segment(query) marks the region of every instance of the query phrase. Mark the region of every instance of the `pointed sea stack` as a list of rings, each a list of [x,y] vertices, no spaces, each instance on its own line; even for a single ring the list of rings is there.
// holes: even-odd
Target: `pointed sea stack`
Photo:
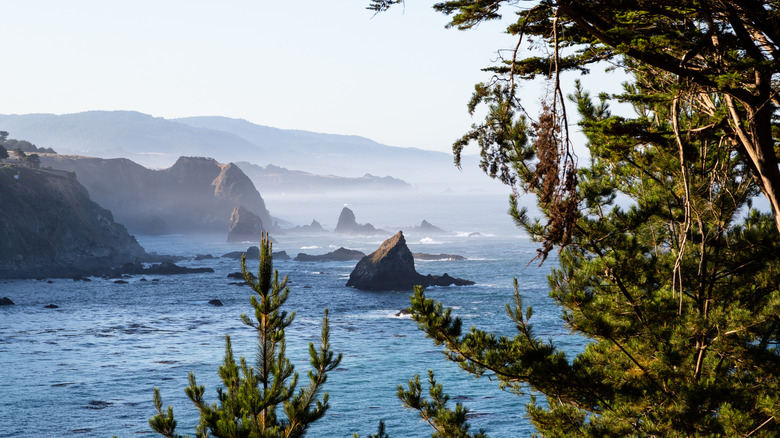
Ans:
[[[358,224],[354,212],[347,207],[344,207],[341,212],[334,232],[344,234],[357,234],[364,235],[387,234],[387,231],[381,229],[377,229],[369,223],[363,224]]]
[[[427,286],[474,285],[472,281],[450,277],[449,275],[435,276],[431,275],[423,276],[415,271],[413,255],[407,246],[402,231],[384,242],[377,250],[360,260],[352,272],[346,285],[363,290],[381,291],[398,290],[412,290],[415,285]]]

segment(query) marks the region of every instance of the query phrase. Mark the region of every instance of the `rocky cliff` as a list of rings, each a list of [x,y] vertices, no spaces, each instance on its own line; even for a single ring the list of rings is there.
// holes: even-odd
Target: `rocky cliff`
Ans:
[[[228,230],[231,214],[236,205],[241,205],[258,216],[267,227],[273,223],[260,194],[246,175],[234,164],[223,165],[210,158],[180,157],[174,165],[167,169],[157,170],[148,169],[126,159],[106,159],[75,156],[41,154],[41,165],[75,172],[79,181],[87,188],[93,200],[112,211],[117,221],[127,226],[132,232],[146,234],[203,232],[223,233]]]
[[[115,222],[111,213],[91,200],[86,189],[77,180],[73,173],[48,169],[34,169],[16,165],[0,164],[0,278],[25,278],[73,276],[144,259],[148,257],[135,238],[128,233],[125,227]]]
[[[346,285],[359,289],[377,291],[400,290],[411,290],[417,285],[425,287],[431,286],[468,285],[474,285],[472,281],[452,277],[445,273],[441,276],[429,275],[425,276],[418,273],[415,269],[413,255],[407,246],[402,231],[386,240],[377,250],[360,260],[352,272]]]

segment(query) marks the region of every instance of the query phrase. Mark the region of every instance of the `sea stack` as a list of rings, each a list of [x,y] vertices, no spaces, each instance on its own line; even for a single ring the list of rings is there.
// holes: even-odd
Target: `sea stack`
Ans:
[[[261,218],[244,207],[240,205],[235,207],[231,214],[227,242],[259,241],[264,228]]]
[[[352,210],[345,206],[341,212],[334,232],[344,234],[358,234],[363,235],[384,234],[388,233],[385,230],[377,229],[369,223],[363,224],[358,224],[354,213]]]
[[[352,272],[346,285],[363,290],[379,291],[400,290],[412,290],[417,284],[426,287],[430,286],[473,285],[472,281],[450,277],[448,274],[437,276],[430,275],[424,276],[415,271],[413,255],[407,246],[402,231],[384,242],[377,250],[361,259]]]

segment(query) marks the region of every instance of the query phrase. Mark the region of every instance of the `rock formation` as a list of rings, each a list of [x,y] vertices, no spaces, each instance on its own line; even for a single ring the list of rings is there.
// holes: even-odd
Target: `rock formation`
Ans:
[[[0,278],[73,277],[77,275],[90,275],[97,270],[115,267],[124,263],[148,259],[148,255],[124,226],[115,222],[111,213],[91,200],[86,189],[77,180],[73,173],[46,169],[37,169],[21,166],[0,164]]]
[[[365,254],[356,250],[351,250],[341,247],[334,251],[321,255],[310,255],[303,253],[299,253],[294,259],[294,261],[312,262],[333,261],[357,261],[365,257]]]
[[[235,207],[231,215],[227,242],[258,241],[261,239],[261,234],[264,230],[263,222],[261,218],[240,205]]]
[[[374,235],[372,234],[387,234],[386,230],[377,229],[369,223],[365,224],[358,224],[353,211],[345,206],[341,212],[334,232],[338,233],[347,234]]]
[[[223,258],[238,259],[240,260],[243,254],[246,254],[246,260],[257,260],[259,257],[259,248],[256,246],[249,246],[246,251],[235,251],[222,255]],[[272,258],[274,261],[289,260],[292,258],[284,251],[278,251],[276,252],[272,252]]]
[[[416,226],[409,229],[407,231],[416,233],[437,234],[446,234],[448,232],[430,223],[426,220],[423,220],[419,226]]]
[[[352,272],[346,285],[365,290],[381,291],[392,290],[412,290],[415,285],[427,286],[471,285],[475,283],[470,281],[451,277],[447,274],[440,276],[427,275],[423,276],[415,271],[413,255],[407,246],[402,231],[384,242],[377,250],[360,260]]]
[[[63,155],[41,154],[41,165],[75,172],[78,179],[88,190],[93,200],[112,211],[117,221],[125,225],[133,232],[146,234],[167,233],[214,232],[224,233],[228,228],[231,213],[237,205],[241,205],[261,218],[266,228],[273,223],[262,198],[249,178],[233,163],[222,165],[213,159],[197,157],[180,157],[171,168],[159,170],[148,169],[127,159],[108,159]]]
[[[325,233],[326,231],[318,221],[312,219],[312,223],[310,225],[298,226],[284,230],[285,232],[306,233]]]

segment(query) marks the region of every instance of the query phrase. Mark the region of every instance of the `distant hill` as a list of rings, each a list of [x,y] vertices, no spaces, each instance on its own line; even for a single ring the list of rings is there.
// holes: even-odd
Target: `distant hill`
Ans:
[[[264,167],[246,162],[237,162],[236,164],[255,184],[263,194],[284,193],[323,193],[330,192],[363,191],[401,190],[412,189],[411,185],[402,180],[388,176],[384,177],[379,177],[368,174],[358,178],[342,177],[331,175],[319,175],[275,166],[270,164]]]
[[[359,178],[366,174],[399,178],[415,186],[438,184],[446,188],[456,183],[473,190],[480,184],[497,186],[478,170],[473,159],[467,159],[463,171],[455,169],[451,154],[412,148],[391,147],[359,136],[326,134],[295,130],[286,130],[253,124],[247,121],[222,117],[194,117],[170,120],[130,111],[92,111],[75,114],[59,115],[46,114],[0,115],[0,129],[9,132],[14,138],[23,138],[41,147],[52,148],[59,153],[107,158],[127,158],[146,167],[163,168],[171,166],[179,156],[198,156],[211,157],[221,162],[246,162],[265,167],[272,165],[314,174]]]

